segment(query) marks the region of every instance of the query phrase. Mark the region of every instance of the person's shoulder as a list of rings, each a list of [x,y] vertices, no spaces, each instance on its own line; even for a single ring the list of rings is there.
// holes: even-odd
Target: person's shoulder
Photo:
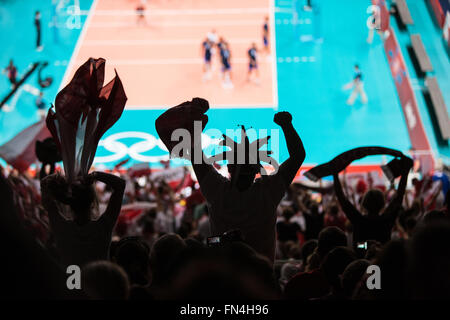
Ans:
[[[263,175],[262,174],[260,178],[256,179],[261,181],[261,183],[266,184],[283,183],[283,181],[282,177],[278,174],[273,174],[273,173],[271,174]]]
[[[211,167],[208,171],[205,176],[202,180],[200,185],[204,184],[206,181],[207,183],[210,182],[216,184],[218,183],[223,184],[229,183],[229,179],[222,175],[222,174],[212,167]]]

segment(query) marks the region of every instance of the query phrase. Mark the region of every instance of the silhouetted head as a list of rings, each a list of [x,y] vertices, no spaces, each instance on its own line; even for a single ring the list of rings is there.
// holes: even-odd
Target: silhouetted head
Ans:
[[[253,249],[242,243],[238,242],[233,242],[222,246],[205,248],[194,254],[187,255],[183,260],[178,262],[177,272],[174,273],[170,287],[168,298],[181,300],[185,299],[196,300],[239,299],[275,299],[277,295],[276,289],[277,285],[273,273],[273,269],[270,262],[265,258],[255,253]]]
[[[317,247],[318,246],[318,242],[316,239],[313,239],[306,241],[303,245],[301,249],[301,258],[303,259],[303,263],[306,264],[307,259],[314,251]]]
[[[332,216],[337,216],[339,212],[339,207],[335,204],[331,205],[330,206],[328,209],[328,213]]]
[[[341,280],[340,276],[344,271],[347,266],[356,259],[355,253],[350,249],[346,247],[341,246],[333,249],[328,253],[323,262],[321,268],[323,271],[326,278],[335,291],[341,291]]]
[[[228,169],[231,179],[235,184],[238,189],[242,191],[247,189],[251,186],[254,181],[256,176],[260,169],[252,165],[248,165],[242,164],[243,165],[235,164],[228,164]]]
[[[232,186],[236,186],[241,191],[248,189],[252,184],[257,174],[261,172],[265,173],[265,172],[260,163],[261,160],[264,156],[264,161],[273,160],[270,156],[271,152],[266,150],[258,150],[267,143],[270,137],[261,138],[250,143],[244,126],[241,126],[241,141],[238,143],[234,141],[230,138],[224,135],[224,139],[220,142],[219,146],[225,146],[231,149],[223,152],[223,158],[229,161],[228,170],[230,174]]]
[[[368,267],[369,267],[370,263],[368,260],[362,259],[358,259],[348,264],[341,276],[341,283],[343,291],[344,296],[349,299],[352,298],[355,289],[362,278],[366,273]]]
[[[407,283],[411,285],[409,292],[411,294],[410,298],[415,299],[450,299],[450,278],[449,274],[450,266],[450,223],[445,220],[435,220],[422,225],[418,228],[413,237],[411,243],[411,257],[408,265],[409,269]]]
[[[144,241],[136,237],[131,237],[120,240],[115,249],[113,260],[126,271],[131,284],[147,285],[149,281],[149,257],[150,249]]]
[[[168,273],[173,263],[179,254],[186,248],[186,244],[180,236],[175,234],[166,234],[158,239],[154,244],[151,249],[150,258],[150,265],[152,276],[152,283],[159,284],[164,283],[167,279]]]
[[[360,65],[356,64],[355,63],[354,68],[357,72],[359,70],[359,66]]]
[[[326,256],[326,254],[336,247],[341,246],[347,246],[347,238],[344,232],[339,228],[332,226],[331,227],[327,227],[322,230],[319,234],[317,251],[322,259]]]
[[[376,298],[389,300],[396,299],[404,299],[407,292],[406,287],[407,282],[405,277],[407,265],[408,265],[407,246],[408,242],[402,239],[388,241],[379,253],[374,262],[375,265],[379,266],[381,273],[381,290],[371,290],[372,295]]]
[[[95,190],[92,184],[77,183],[71,185],[71,194],[69,204],[74,213],[74,220],[78,225],[83,225],[90,221],[91,217],[92,211],[97,204],[97,198]]]
[[[365,194],[363,199],[362,202],[362,207],[367,211],[369,215],[378,215],[385,205],[385,198],[383,192],[377,189],[371,189]]]
[[[290,208],[285,208],[282,213],[282,215],[286,222],[289,222],[290,220],[294,215],[294,211]]]
[[[319,207],[317,203],[313,201],[309,201],[308,205],[307,206],[309,209],[311,214],[316,216],[319,215]]]
[[[49,190],[54,198],[58,201],[70,207],[72,211],[74,220],[77,224],[82,225],[86,224],[91,220],[92,212],[98,204],[95,190],[93,184],[86,184],[80,181],[78,181],[69,185],[64,177],[59,174],[54,174],[46,177],[46,182],[48,185]]]
[[[127,275],[121,267],[109,261],[95,261],[97,262],[92,262],[83,267],[81,273],[81,286],[83,291],[90,299],[97,300],[124,300],[128,298],[129,292],[129,284]]]

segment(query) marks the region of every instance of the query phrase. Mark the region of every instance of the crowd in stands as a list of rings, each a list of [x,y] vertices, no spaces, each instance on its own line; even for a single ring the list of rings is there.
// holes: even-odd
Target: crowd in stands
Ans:
[[[396,150],[379,147],[361,147],[346,151],[332,160],[305,173],[315,184],[296,178],[307,154],[289,112],[277,112],[272,120],[283,132],[289,156],[280,164],[270,156],[271,151],[259,149],[268,144],[269,136],[250,142],[245,127],[241,126],[240,143],[227,136],[218,144],[226,150],[209,158],[202,151],[202,135],[194,129],[194,121],[199,121],[203,130],[208,121],[209,102],[198,97],[167,110],[155,120],[156,131],[173,158],[180,157],[191,162],[191,166],[171,168],[168,161],[158,170],[136,164],[127,169],[122,168],[128,161],[123,160],[110,172],[92,166],[101,136],[121,117],[127,98],[118,75],[102,89],[105,60],[90,58],[77,71],[73,79],[55,98],[55,110],[48,110],[46,125],[52,137],[36,142],[35,153],[41,164],[32,172],[22,165],[24,160],[12,162],[15,167],[0,167],[0,242],[3,259],[0,268],[3,297],[12,298],[155,300],[179,299],[200,300],[222,299],[301,300],[400,299],[450,298],[450,254],[449,177],[447,168],[438,164],[433,173],[421,172],[421,164]],[[391,155],[395,158],[377,171],[358,176],[346,174],[348,165],[356,159],[375,154]],[[176,142],[171,138],[178,128],[190,134],[186,140]],[[373,267],[380,272],[376,285],[368,285]],[[261,163],[267,163],[275,169],[270,175]],[[227,160],[227,166],[220,167],[221,160]]]
[[[75,264],[82,267],[82,289],[75,297],[95,299],[205,299],[228,298],[320,300],[450,298],[450,235],[448,173],[439,174],[446,179],[414,173],[410,161],[402,161],[403,171],[397,187],[375,172],[353,176],[335,174],[333,180],[322,180],[319,186],[312,186],[301,180],[296,180],[281,193],[274,217],[276,233],[274,257],[264,254],[265,248],[254,244],[255,238],[248,242],[237,229],[229,239],[223,234],[219,244],[208,243],[208,237],[218,235],[211,232],[211,208],[205,198],[213,199],[216,192],[225,192],[217,185],[204,192],[195,178],[194,172],[185,167],[183,180],[171,185],[163,179],[154,179],[151,171],[136,177],[127,170],[118,168],[109,173],[95,171],[72,186],[70,195],[67,191],[68,186],[61,174],[19,173],[11,167],[1,168],[1,197],[2,227],[11,231],[1,233],[15,250],[28,246],[20,254],[31,257],[43,252],[36,261],[27,264],[38,269],[33,277],[41,277],[43,281],[57,284],[40,287],[39,297],[72,298],[74,293],[65,291],[66,266]],[[368,265],[378,265],[382,273],[380,290],[369,290],[366,285]],[[14,297],[35,297],[29,287],[14,281],[17,292],[3,292]],[[20,266],[26,258],[11,257],[8,278],[16,271],[23,275]],[[272,226],[269,217],[253,215],[251,219],[261,219],[257,223]],[[57,272],[42,271],[45,265],[51,265]],[[270,240],[270,234],[259,234],[263,238]]]

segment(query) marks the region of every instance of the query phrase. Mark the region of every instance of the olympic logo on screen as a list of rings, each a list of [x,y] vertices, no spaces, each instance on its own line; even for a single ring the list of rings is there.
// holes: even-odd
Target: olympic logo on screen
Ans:
[[[127,156],[134,160],[141,162],[148,162],[153,163],[168,160],[170,157],[167,149],[161,139],[157,138],[151,134],[145,132],[133,131],[127,131],[125,132],[115,133],[99,141],[98,147],[102,147],[112,154],[104,156],[97,156],[95,159],[95,163],[108,163],[117,161]],[[218,145],[219,139],[212,138],[206,134],[202,134],[202,148],[205,148],[211,145]],[[146,155],[142,153],[150,151],[155,148],[157,147],[166,153],[162,155]],[[141,140],[130,145],[124,142],[127,139]]]
[[[110,135],[99,141],[98,147],[103,148],[109,152],[109,155],[96,156],[94,162],[98,164],[105,163],[116,162],[127,157],[139,162],[157,163],[161,161],[165,161],[170,159],[169,152],[162,140],[147,132],[133,131],[126,131]],[[219,145],[223,138],[220,130],[214,129],[208,129],[205,133],[201,133],[202,149],[211,152],[224,147]],[[277,168],[278,165],[275,159],[278,159],[278,129],[271,129],[271,135],[272,139],[271,148],[273,155],[272,162],[267,162]],[[239,130],[230,129],[226,131],[228,137],[236,137],[237,133],[241,134]],[[158,147],[163,154],[158,155],[153,155],[145,154]],[[266,130],[260,130],[259,135],[267,136]],[[218,156],[213,156],[208,159],[214,159]],[[218,161],[222,161],[226,159],[215,159]],[[253,134],[257,135],[256,130]]]

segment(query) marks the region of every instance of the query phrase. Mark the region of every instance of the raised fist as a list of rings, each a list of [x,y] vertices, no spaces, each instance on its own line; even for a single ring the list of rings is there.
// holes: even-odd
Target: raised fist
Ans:
[[[292,117],[290,113],[288,112],[279,112],[275,114],[274,118],[274,122],[280,126],[282,127],[292,122]]]
[[[405,156],[401,158],[401,162],[403,163],[403,167],[404,171],[408,172],[413,166],[414,165],[414,161],[409,157]]]

